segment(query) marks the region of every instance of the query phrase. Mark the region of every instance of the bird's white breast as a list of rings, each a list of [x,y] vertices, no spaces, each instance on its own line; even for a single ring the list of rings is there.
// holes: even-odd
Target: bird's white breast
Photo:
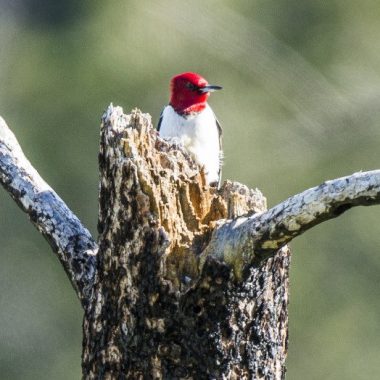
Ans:
[[[214,113],[211,108],[207,105],[205,109],[199,113],[184,117],[175,112],[171,105],[167,105],[163,111],[161,124],[159,133],[162,138],[173,138],[178,139],[181,144],[189,151],[197,163],[205,167],[206,176],[209,183],[215,182],[219,182],[220,159],[221,155],[219,139],[219,133]]]

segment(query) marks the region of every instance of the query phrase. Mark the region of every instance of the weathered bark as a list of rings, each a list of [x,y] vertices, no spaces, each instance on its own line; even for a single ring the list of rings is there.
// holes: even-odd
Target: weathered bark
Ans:
[[[211,240],[202,255],[206,257],[210,255],[231,265],[238,265],[238,270],[242,270],[247,266],[271,256],[279,249],[295,238],[316,225],[339,216],[353,207],[373,205],[380,203],[380,169],[369,172],[359,172],[349,176],[327,181],[318,186],[291,197],[265,212],[246,217],[240,217],[233,220],[221,223],[214,231]]]
[[[151,125],[150,117],[135,110],[127,117],[120,108],[110,106],[103,117],[100,143],[99,250],[93,238],[64,203],[42,179],[24,156],[13,134],[0,117],[0,182],[11,195],[49,242],[61,261],[82,303],[84,310],[83,377],[87,379],[153,378],[176,379],[282,379],[285,375],[285,361],[287,349],[289,249],[285,244],[316,224],[337,216],[353,206],[380,204],[380,171],[361,173],[327,182],[293,197],[266,211],[266,201],[260,192],[237,183],[226,182],[219,191],[208,186],[203,172],[182,149],[160,139]]]
[[[158,138],[147,116],[137,111],[126,117],[119,108],[110,108],[104,118],[101,135],[100,158],[101,179],[99,225],[99,280],[95,286],[95,296],[84,321],[83,371],[86,378],[139,378],[192,379],[215,378],[283,378],[285,371],[284,363],[287,347],[287,316],[289,249],[282,249],[272,258],[246,270],[241,280],[237,280],[232,267],[210,256],[201,263],[200,258],[217,220],[263,211],[265,207],[265,200],[259,191],[248,190],[244,185],[226,183],[219,193],[206,185],[204,175],[186,154]]]
[[[93,285],[96,273],[96,263],[97,245],[88,231],[62,200],[40,176],[24,155],[16,138],[0,116],[0,182],[20,207],[28,216],[31,221],[47,240],[61,262],[83,306],[86,307],[92,295]]]

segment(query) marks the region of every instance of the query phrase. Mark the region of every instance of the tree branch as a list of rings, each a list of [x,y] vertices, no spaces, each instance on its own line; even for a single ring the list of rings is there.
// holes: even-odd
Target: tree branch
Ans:
[[[307,230],[324,221],[337,217],[352,207],[380,204],[380,170],[356,173],[349,176],[327,181],[320,185],[293,196],[267,211],[248,217],[240,217],[233,220],[219,222],[219,226],[214,231],[210,242],[203,255],[209,255],[233,265],[239,274],[248,265],[258,262],[267,257],[273,256],[276,251]]]
[[[0,181],[2,185],[23,211],[27,214],[34,225],[45,237],[60,260],[83,306],[86,306],[90,296],[95,276],[97,245],[89,232],[61,199],[40,176],[24,155],[16,138],[0,116]]]

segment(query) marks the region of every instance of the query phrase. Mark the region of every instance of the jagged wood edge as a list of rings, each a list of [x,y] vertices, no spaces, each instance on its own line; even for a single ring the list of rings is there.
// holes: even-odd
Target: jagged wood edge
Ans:
[[[152,125],[150,116],[136,109],[126,116],[121,108],[110,104],[102,119],[99,162],[100,167],[99,226],[99,281],[95,286],[96,297],[84,321],[84,346],[83,361],[84,377],[91,377],[104,370],[106,375],[117,377],[122,370],[126,377],[137,378],[144,375],[156,378],[163,374],[176,374],[198,378],[214,372],[220,378],[222,372],[228,377],[253,373],[262,375],[263,370],[278,379],[285,370],[284,364],[287,348],[287,316],[289,252],[286,248],[257,268],[250,268],[243,284],[235,284],[232,267],[216,260],[206,260],[201,272],[192,269],[198,264],[197,259],[218,219],[247,215],[266,210],[265,198],[260,193],[237,183],[225,183],[219,192],[206,186],[202,171],[181,147],[170,144],[159,138]],[[187,224],[180,232],[184,232],[185,239],[177,235],[177,224],[166,223],[165,218]],[[240,371],[241,355],[246,358],[246,373]],[[199,362],[200,346],[208,356],[206,360]],[[188,196],[191,191],[200,192],[200,198]],[[192,240],[194,231],[199,233],[199,241]],[[189,370],[172,372],[178,366]],[[183,244],[179,255],[176,242]],[[205,214],[199,210],[202,203],[205,207]],[[148,359],[141,364],[141,356]],[[199,225],[193,225],[195,219],[199,221]],[[185,262],[186,271],[180,266]],[[194,257],[194,262],[187,258]]]
[[[248,217],[239,217],[229,221],[221,221],[213,233],[209,244],[203,254],[204,259],[209,255],[227,263],[240,264],[239,272],[247,266],[274,255],[276,251],[307,230],[322,222],[336,217],[352,207],[363,205],[375,205],[380,203],[380,169],[375,171],[355,173],[353,175],[332,180],[293,196],[267,211]],[[95,257],[97,250],[97,245],[88,231],[60,198],[43,180],[24,155],[15,137],[1,117],[0,120],[0,181],[3,186],[48,241],[62,263],[82,303],[86,305],[95,275]]]
[[[64,268],[83,306],[86,307],[90,298],[96,273],[96,256],[98,248],[90,233],[63,201],[41,177],[25,156],[16,138],[4,120],[0,116],[0,183],[11,196],[22,210],[26,213],[33,224],[49,243],[52,249],[56,253]]]
[[[264,212],[248,217],[241,217],[226,221],[220,221],[213,233],[209,244],[203,254],[204,259],[209,255],[219,260],[229,263],[239,262],[240,270],[244,270],[248,266],[274,255],[277,250],[287,244],[293,239],[318,224],[337,217],[349,209],[356,206],[368,206],[380,204],[380,170],[355,173],[349,176],[327,181],[318,186],[311,188],[291,197],[272,208]]]

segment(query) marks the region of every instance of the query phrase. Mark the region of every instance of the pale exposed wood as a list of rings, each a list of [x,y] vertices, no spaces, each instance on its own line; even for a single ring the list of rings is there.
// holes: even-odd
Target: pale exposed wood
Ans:
[[[202,255],[211,255],[228,263],[238,263],[241,271],[245,267],[268,257],[295,238],[314,226],[327,220],[337,217],[351,208],[357,206],[363,206],[376,205],[380,203],[380,170],[355,173],[349,176],[327,181],[318,186],[291,197],[265,212],[248,217],[242,217],[229,221],[221,221],[218,227],[214,232],[209,245]]]
[[[47,240],[60,260],[81,302],[85,306],[90,298],[96,270],[95,266],[97,249],[97,245],[87,229],[83,227],[78,219],[62,200],[41,177],[26,158],[16,138],[3,119],[0,116],[0,182],[5,189],[28,216],[32,222]]]
[[[93,301],[84,321],[83,369],[85,378],[96,378],[100,372],[104,378],[117,379],[121,373],[127,378],[201,379],[206,378],[258,378],[264,374],[272,378],[281,378],[285,372],[285,361],[287,349],[287,313],[289,250],[283,249],[266,262],[241,274],[242,282],[237,282],[233,268],[210,257],[200,263],[200,254],[207,245],[216,222],[221,219],[253,214],[265,210],[266,200],[258,190],[250,190],[244,185],[227,181],[219,192],[205,184],[204,175],[184,150],[160,139],[151,124],[150,117],[136,110],[125,116],[121,108],[110,106],[103,117],[100,150],[100,168],[99,259],[98,276],[101,281],[95,284]]]

